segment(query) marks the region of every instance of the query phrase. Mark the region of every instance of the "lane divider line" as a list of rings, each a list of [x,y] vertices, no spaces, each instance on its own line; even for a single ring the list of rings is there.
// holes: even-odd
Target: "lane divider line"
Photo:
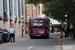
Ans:
[[[29,50],[35,47],[33,46],[28,47]]]
[[[56,50],[60,50],[61,49],[62,50],[62,39],[59,39],[57,45]]]

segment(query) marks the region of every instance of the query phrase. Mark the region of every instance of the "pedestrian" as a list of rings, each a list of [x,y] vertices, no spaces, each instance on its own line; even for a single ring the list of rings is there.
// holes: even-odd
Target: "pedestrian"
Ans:
[[[67,29],[67,25],[66,23],[64,27],[65,37],[68,37]]]
[[[26,32],[26,36],[27,38],[28,29],[26,27],[25,32]]]
[[[26,32],[26,36],[28,32],[28,31],[27,27],[25,30]]]
[[[14,29],[12,26],[9,30],[10,36],[10,40],[12,43],[12,39],[13,37],[13,42],[15,42],[15,40]]]
[[[65,36],[65,34],[63,30],[61,30],[60,33],[60,38],[64,38]]]
[[[51,34],[52,27],[50,25],[50,32]]]
[[[64,31],[64,26],[62,26],[62,30]]]
[[[69,27],[71,26],[67,25],[67,30],[68,38],[70,33],[70,28]]]
[[[70,37],[73,37],[73,26],[74,25],[70,24]]]

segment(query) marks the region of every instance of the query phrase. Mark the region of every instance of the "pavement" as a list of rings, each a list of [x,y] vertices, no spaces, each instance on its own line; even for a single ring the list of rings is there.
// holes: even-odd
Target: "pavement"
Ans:
[[[8,45],[21,41],[23,41],[24,39],[24,41],[28,39],[29,36],[27,35],[26,37],[26,35],[22,37],[15,37],[15,42],[4,42],[0,44],[0,48],[1,48]]]
[[[52,33],[51,32],[50,37],[49,39],[39,38],[35,38],[31,39],[28,37],[26,37],[28,38],[24,37],[25,39],[22,40],[20,37],[21,41],[13,43],[11,43],[8,45],[6,45],[2,47],[0,47],[0,50],[61,50],[61,47],[60,48],[56,46],[60,45],[61,46],[60,43],[60,41],[58,37],[59,37],[59,34],[57,33]]]
[[[61,50],[75,50],[75,39],[74,39],[70,37],[66,37],[68,38],[59,39],[58,44],[56,47],[59,48],[56,50],[59,50],[61,47]],[[55,32],[52,34],[60,34],[60,32]],[[59,37],[58,36],[58,38],[59,38]]]
[[[64,38],[61,40],[63,40],[62,44],[63,50],[75,50],[75,39],[71,38]]]

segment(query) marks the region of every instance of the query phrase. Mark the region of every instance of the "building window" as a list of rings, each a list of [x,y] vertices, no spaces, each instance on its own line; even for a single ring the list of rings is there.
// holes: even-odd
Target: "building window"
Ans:
[[[20,0],[18,0],[18,16],[20,17],[21,16],[20,13]]]
[[[13,7],[12,0],[9,0],[9,12],[11,16],[13,13]]]
[[[4,17],[7,17],[7,0],[3,0],[3,9]]]
[[[16,0],[14,0],[14,15],[17,16],[17,4]]]
[[[24,17],[24,6],[23,8],[24,5],[23,0],[21,0],[22,2],[22,14]]]

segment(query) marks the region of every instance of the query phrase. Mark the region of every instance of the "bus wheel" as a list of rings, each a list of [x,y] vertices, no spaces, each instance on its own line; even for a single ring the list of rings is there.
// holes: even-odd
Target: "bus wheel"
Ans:
[[[33,37],[30,38],[33,39]]]
[[[49,37],[45,37],[48,39],[49,39]]]

